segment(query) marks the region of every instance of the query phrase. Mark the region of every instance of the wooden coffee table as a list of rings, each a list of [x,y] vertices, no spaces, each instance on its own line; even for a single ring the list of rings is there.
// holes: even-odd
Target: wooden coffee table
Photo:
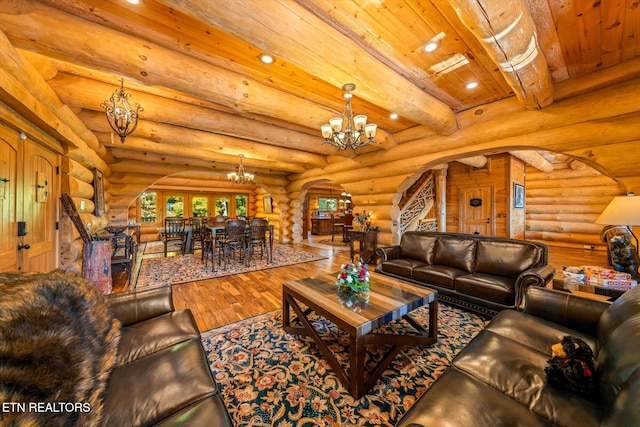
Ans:
[[[287,332],[311,337],[344,385],[355,398],[359,398],[371,388],[400,351],[407,345],[432,345],[437,340],[437,291],[391,278],[387,276],[371,273],[371,287],[367,307],[349,308],[340,304],[335,283],[337,274],[330,274],[283,283],[283,328]],[[323,316],[348,333],[350,338],[349,371],[345,371],[327,345],[320,337],[313,327],[309,317],[313,313]],[[419,333],[408,335],[391,334],[371,332],[391,321],[402,317]],[[365,345],[380,346],[389,345],[390,347],[378,364],[369,372],[365,371]],[[428,331],[407,314],[413,309],[429,304],[429,318]],[[297,318],[290,318],[292,308]]]

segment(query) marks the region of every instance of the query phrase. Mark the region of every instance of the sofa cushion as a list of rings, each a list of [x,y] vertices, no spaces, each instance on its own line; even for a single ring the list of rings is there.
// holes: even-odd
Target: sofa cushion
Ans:
[[[631,318],[614,330],[598,354],[597,361],[597,371],[599,380],[600,396],[607,406],[612,404],[617,394],[633,372],[640,368],[640,357],[637,356],[640,352],[640,314]]]
[[[122,328],[118,354],[117,365],[121,365],[132,361],[189,339],[200,339],[200,334],[190,309],[175,311],[127,326]]]
[[[636,369],[632,375],[627,380],[617,395],[616,398],[602,423],[602,427],[636,426],[640,425],[640,405],[638,405],[638,397],[640,394],[640,369]]]
[[[404,258],[399,258],[383,262],[380,267],[381,271],[402,276],[404,277],[411,278],[413,275],[413,270],[418,267],[425,266],[426,264],[420,261],[412,259]]]
[[[397,427],[452,427],[463,426],[486,427],[509,427],[516,426],[529,427],[540,427],[553,425],[514,400],[486,384],[454,368],[450,368],[436,381],[401,420]]]
[[[204,426],[227,427],[234,426],[229,417],[224,403],[220,395],[216,394],[189,406],[176,413],[154,426],[158,427],[160,426],[165,427],[178,426],[182,427],[186,426]]]
[[[635,315],[640,311],[640,286],[637,286],[626,292],[609,306],[604,312],[600,318],[598,325],[597,332],[599,342],[599,346],[603,346],[607,338],[617,327]]]
[[[515,299],[515,279],[513,278],[481,273],[472,273],[455,278],[455,290],[461,293],[508,306],[513,306]]]
[[[104,425],[113,426],[146,426],[158,423],[186,407],[202,400],[218,392],[202,346],[199,339],[193,339],[178,344],[116,368],[113,373],[105,402]]]
[[[432,236],[425,236],[418,233],[405,233],[402,237],[400,247],[400,253],[401,257],[415,259],[427,264],[431,264],[433,260],[433,256],[437,238]]]
[[[510,397],[552,423],[558,425],[574,425],[584,427],[599,426],[603,416],[602,408],[596,401],[575,395],[548,385],[544,369],[547,361],[550,357],[549,353],[539,351],[488,330],[483,330],[470,342],[454,360],[454,366]]]
[[[101,293],[96,286],[80,276],[71,272],[56,271],[47,273],[26,274],[16,273],[0,273],[0,402],[55,402],[84,405],[79,410],[10,412],[1,414],[0,424],[22,426],[100,426],[102,422],[104,393],[115,364],[119,337],[120,323],[108,308]]]
[[[419,281],[444,287],[451,289],[454,289],[454,282],[457,277],[467,274],[467,272],[458,268],[444,265],[437,265],[432,266],[427,265],[423,266],[417,267],[413,269],[413,278]]]
[[[468,272],[472,272],[473,265],[475,260],[475,253],[476,243],[474,239],[468,238],[440,236],[437,240],[433,262],[434,265],[442,265],[456,268]]]
[[[535,265],[539,262],[540,252],[536,246],[525,242],[508,242],[479,240],[477,244],[476,253],[476,259],[474,270],[477,273],[483,273],[513,278],[517,278],[519,274]]]
[[[561,341],[562,337],[569,335],[577,337],[585,341],[592,349],[596,348],[596,341],[595,337],[577,331],[568,327],[555,323],[524,313],[513,310],[503,310],[491,320],[486,330],[505,337],[532,348],[551,357],[551,346]]]

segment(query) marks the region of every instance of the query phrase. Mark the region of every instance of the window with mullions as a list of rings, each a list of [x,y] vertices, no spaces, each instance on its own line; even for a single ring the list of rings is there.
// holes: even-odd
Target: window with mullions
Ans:
[[[338,198],[318,198],[318,209],[321,211],[326,211],[333,212],[337,211],[338,204],[337,199]]]

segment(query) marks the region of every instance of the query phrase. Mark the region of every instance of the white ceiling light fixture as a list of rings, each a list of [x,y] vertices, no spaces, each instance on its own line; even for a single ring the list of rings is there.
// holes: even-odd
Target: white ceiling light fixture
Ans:
[[[270,65],[274,63],[275,61],[275,60],[273,56],[266,53],[262,53],[259,57],[260,61],[264,63],[265,64]]]
[[[398,114],[396,113],[391,113],[389,117],[390,119],[395,120],[398,118]]]
[[[240,154],[240,162],[235,172],[231,172],[227,174],[228,180],[235,184],[250,184],[254,182],[255,175],[244,171],[244,167],[242,161],[244,155]]]
[[[347,83],[342,88],[345,92],[343,96],[346,100],[345,106],[345,110],[342,117],[334,117],[329,120],[329,124],[325,124],[321,126],[322,135],[326,142],[341,150],[343,150],[349,147],[354,150],[360,147],[372,143],[377,131],[377,125],[372,123],[367,124],[367,115],[358,115],[354,117],[351,105],[352,92],[356,86],[352,83]]]
[[[440,32],[430,40],[427,43],[423,48],[425,52],[432,52],[439,48],[441,44],[441,40],[445,37],[445,33],[441,32]]]
[[[471,82],[466,85],[467,90],[468,89],[473,89],[477,87],[478,85],[478,83],[476,82]]]

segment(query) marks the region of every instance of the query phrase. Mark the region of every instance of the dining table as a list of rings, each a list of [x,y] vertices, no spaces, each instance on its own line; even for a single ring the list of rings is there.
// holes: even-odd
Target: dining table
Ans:
[[[267,263],[271,263],[273,260],[273,253],[274,231],[274,225],[270,224],[267,226],[267,230],[268,238]],[[209,228],[214,238],[212,240],[212,250],[215,255],[216,252],[217,239],[215,237],[218,233],[224,233],[226,229],[224,225],[208,225],[207,228]],[[245,228],[245,234],[247,237],[250,231],[250,227],[248,224]],[[213,266],[212,267],[215,271],[215,256],[213,256],[212,262]]]

